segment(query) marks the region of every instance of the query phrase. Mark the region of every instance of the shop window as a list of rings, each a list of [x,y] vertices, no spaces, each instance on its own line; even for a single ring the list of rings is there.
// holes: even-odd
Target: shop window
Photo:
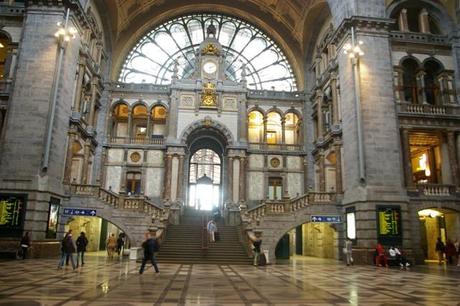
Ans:
[[[141,190],[141,175],[140,173],[132,172],[128,172],[126,178],[126,191],[128,195],[133,195],[140,194]]]
[[[283,193],[282,178],[269,178],[268,195],[268,199],[271,200],[281,200],[282,198]]]

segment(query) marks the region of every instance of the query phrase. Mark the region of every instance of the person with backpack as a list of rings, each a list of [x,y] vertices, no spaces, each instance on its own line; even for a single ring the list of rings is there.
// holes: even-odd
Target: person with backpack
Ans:
[[[84,254],[86,251],[86,247],[88,244],[88,240],[86,237],[84,232],[81,232],[80,236],[78,237],[76,242],[77,250],[77,262],[76,266],[78,269],[80,260],[81,257],[81,266],[85,265],[84,264]]]
[[[254,239],[253,242],[253,247],[254,257],[253,264],[254,266],[258,266],[261,252],[261,247],[262,241],[260,237],[260,233],[256,233],[255,241]]]
[[[72,230],[69,230],[69,231],[64,237],[61,243],[61,257],[58,265],[58,269],[62,269],[63,266],[67,256],[68,258],[69,256],[74,271],[76,269],[76,267],[73,255],[74,254],[76,250],[76,246],[74,241],[72,238]]]
[[[139,272],[139,274],[143,274],[147,261],[151,261],[152,265],[154,268],[156,273],[160,273],[156,262],[155,254],[159,249],[159,247],[157,239],[151,237],[151,236],[150,232],[146,232],[148,233],[145,233],[145,239],[147,239],[143,242],[142,246],[144,250],[144,256]]]

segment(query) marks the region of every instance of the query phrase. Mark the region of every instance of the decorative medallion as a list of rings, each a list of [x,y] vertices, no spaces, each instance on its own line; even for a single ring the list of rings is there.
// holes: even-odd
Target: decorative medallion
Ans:
[[[141,157],[141,156],[138,152],[134,152],[130,155],[130,159],[131,161],[136,163],[140,161]]]
[[[272,158],[270,161],[270,165],[274,168],[278,168],[279,167],[281,162],[280,161],[279,159],[275,157],[276,158]]]
[[[213,44],[212,43],[208,43],[202,50],[202,54],[205,55],[219,55],[219,49]]]

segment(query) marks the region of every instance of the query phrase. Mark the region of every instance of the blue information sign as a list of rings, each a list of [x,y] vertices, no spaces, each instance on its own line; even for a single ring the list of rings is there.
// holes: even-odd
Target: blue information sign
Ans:
[[[311,222],[322,223],[342,223],[342,217],[338,215],[312,215],[311,218]]]
[[[63,213],[64,215],[81,216],[96,216],[96,210],[94,209],[89,209],[71,208],[64,208]]]

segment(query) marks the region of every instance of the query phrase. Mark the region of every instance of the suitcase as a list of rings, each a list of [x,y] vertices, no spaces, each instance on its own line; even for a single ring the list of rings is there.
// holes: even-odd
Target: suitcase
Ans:
[[[215,232],[214,235],[215,241],[220,241],[220,236],[219,232]]]
[[[261,253],[259,259],[259,266],[265,266],[267,262],[266,257],[264,253]]]

